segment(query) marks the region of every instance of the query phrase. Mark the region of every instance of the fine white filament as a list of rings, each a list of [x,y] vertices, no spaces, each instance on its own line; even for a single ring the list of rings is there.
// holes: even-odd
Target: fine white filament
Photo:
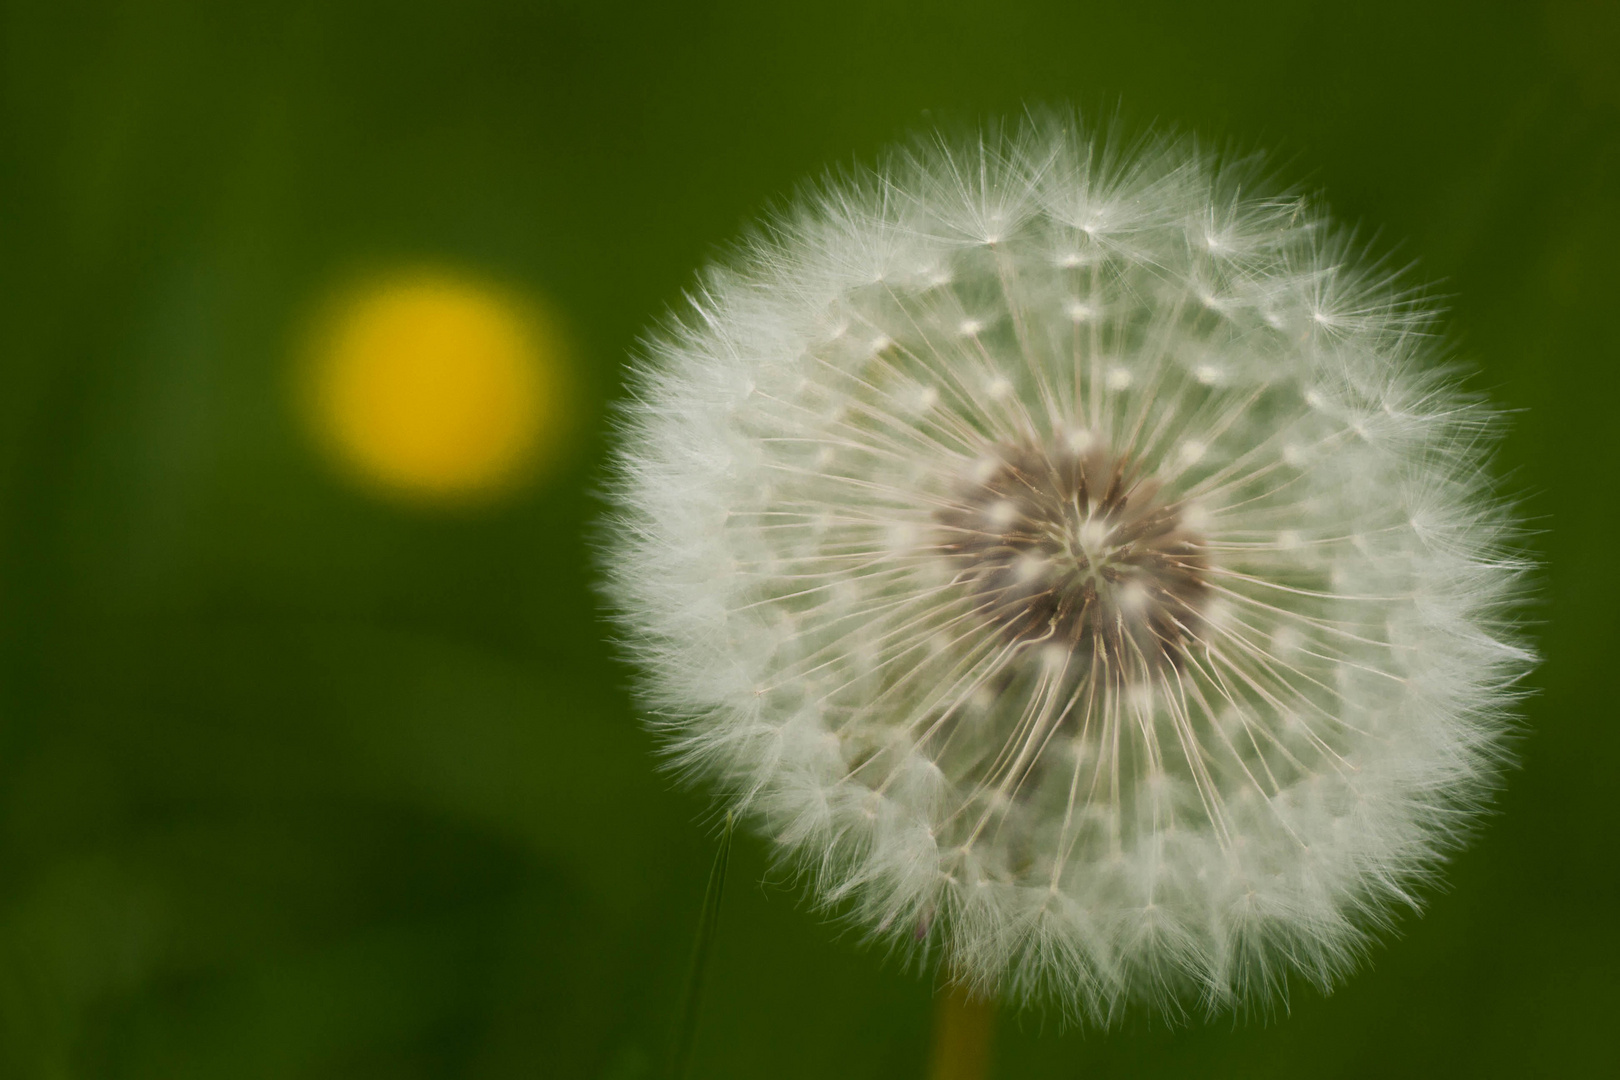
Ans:
[[[1292,973],[1328,989],[1465,834],[1496,774],[1518,682],[1532,658],[1511,627],[1525,566],[1511,551],[1518,527],[1483,475],[1497,423],[1436,365],[1431,313],[1297,195],[1267,196],[1255,162],[1221,163],[1182,139],[1126,146],[1055,119],[900,153],[883,168],[821,185],[706,275],[687,312],[651,340],[623,421],[605,563],[627,642],[646,672],[645,695],[679,767],[709,782],[812,880],[816,897],[878,939],[943,957],[958,980],[1106,1023],[1135,1001],[1167,1016],[1276,1000]]]

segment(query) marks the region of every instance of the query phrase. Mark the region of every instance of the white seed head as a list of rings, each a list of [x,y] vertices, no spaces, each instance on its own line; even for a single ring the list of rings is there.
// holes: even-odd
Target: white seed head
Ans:
[[[867,176],[830,183],[755,237],[729,267],[711,269],[688,314],[652,340],[624,419],[605,562],[622,627],[646,673],[644,692],[679,766],[714,785],[810,878],[817,897],[879,938],[940,956],[975,986],[1108,1022],[1134,1001],[1167,1015],[1274,1000],[1291,974],[1330,987],[1461,837],[1494,779],[1517,682],[1532,660],[1511,626],[1524,568],[1511,552],[1516,526],[1481,475],[1496,422],[1482,405],[1450,388],[1434,362],[1429,311],[1355,261],[1358,253],[1298,197],[1265,196],[1253,163],[1222,164],[1173,139],[1126,152],[1054,120],[958,147],[932,143]]]

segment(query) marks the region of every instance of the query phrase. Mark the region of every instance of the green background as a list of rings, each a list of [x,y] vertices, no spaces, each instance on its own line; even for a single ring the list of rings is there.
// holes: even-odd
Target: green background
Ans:
[[[610,2],[6,4],[0,40],[0,1075],[24,1077],[644,1077],[663,1053],[714,844],[703,795],[672,791],[635,716],[591,589],[590,529],[605,440],[603,421],[633,342],[742,225],[807,174],[873,155],[913,130],[1065,102],[1277,152],[1285,175],[1315,188],[1449,298],[1449,328],[1495,401],[1517,412],[1498,464],[1539,529],[1541,667],[1516,770],[1480,838],[1451,868],[1448,887],[1331,998],[1305,988],[1271,1021],[1063,1033],[1051,1015],[1003,1015],[995,1077],[1590,1077],[1620,1055],[1616,523],[1620,265],[1620,24],[1616,4],[1209,3],[789,2],[638,6]],[[326,468],[287,405],[286,370],[300,318],[347,267],[425,260],[472,268],[548,298],[577,341],[581,420],[568,463],[546,481],[479,511],[418,508],[375,499]],[[931,1008],[929,983],[822,923],[747,836],[736,847],[695,1062],[699,1077],[921,1077]]]

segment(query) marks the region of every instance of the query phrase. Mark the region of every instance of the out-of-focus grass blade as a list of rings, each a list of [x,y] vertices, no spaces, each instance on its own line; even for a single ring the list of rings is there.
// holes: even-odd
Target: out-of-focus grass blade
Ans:
[[[666,1075],[669,1080],[685,1080],[694,1046],[701,1002],[703,981],[716,930],[734,827],[734,815],[728,812],[717,854],[709,877],[688,976],[670,1050]]]

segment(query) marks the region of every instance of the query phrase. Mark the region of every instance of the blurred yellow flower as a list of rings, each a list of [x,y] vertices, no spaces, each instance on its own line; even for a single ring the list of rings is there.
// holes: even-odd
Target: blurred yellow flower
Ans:
[[[304,405],[320,437],[342,466],[369,484],[393,494],[431,501],[462,501],[491,497],[511,490],[557,455],[569,421],[564,382],[565,351],[553,324],[536,306],[477,279],[444,271],[414,271],[373,279],[340,295],[322,323],[307,372]]]

